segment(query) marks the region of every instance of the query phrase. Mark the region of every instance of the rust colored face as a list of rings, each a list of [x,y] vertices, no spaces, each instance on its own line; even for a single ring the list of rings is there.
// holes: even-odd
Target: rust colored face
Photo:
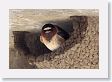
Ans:
[[[57,32],[57,30],[55,26],[51,24],[48,24],[44,25],[42,29],[41,36],[42,36],[48,41],[50,41],[52,38]]]

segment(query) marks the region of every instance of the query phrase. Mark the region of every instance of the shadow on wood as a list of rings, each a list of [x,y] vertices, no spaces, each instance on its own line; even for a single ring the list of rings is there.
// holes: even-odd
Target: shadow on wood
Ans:
[[[70,19],[66,19],[64,20],[55,20],[47,21],[43,22],[43,24],[50,23],[56,25],[57,25],[64,30],[69,33],[73,32],[74,29],[73,28],[72,20]]]
[[[24,52],[25,55],[30,55],[28,54],[32,55],[31,54],[34,56],[39,57],[37,56],[42,55],[46,53],[48,53],[52,52],[48,49],[47,48],[45,45],[40,42],[40,36],[39,38],[40,34],[41,33],[34,33],[23,31],[13,31],[14,37],[14,42],[15,48],[19,50],[20,51]]]

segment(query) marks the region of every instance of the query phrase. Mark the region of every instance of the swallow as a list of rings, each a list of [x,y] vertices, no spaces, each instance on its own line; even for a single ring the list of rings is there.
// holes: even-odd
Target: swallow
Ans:
[[[40,35],[40,40],[49,50],[53,51],[57,49],[69,38],[69,34],[64,30],[58,26],[57,25],[49,24],[45,24],[42,28]]]

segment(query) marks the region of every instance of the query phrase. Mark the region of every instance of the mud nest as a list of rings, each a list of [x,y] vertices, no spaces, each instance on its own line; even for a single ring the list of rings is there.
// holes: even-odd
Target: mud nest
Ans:
[[[57,50],[52,52],[48,49],[47,49],[45,45],[41,43],[39,38],[40,34],[39,32],[37,33],[25,31],[13,31],[14,37],[14,46],[18,52],[19,55],[23,55],[26,57],[29,64],[36,68],[40,68],[43,69],[47,68],[52,69],[50,68],[63,69],[81,69],[85,68],[87,69],[98,68],[99,66],[99,51],[98,38],[99,34],[98,27],[98,17],[92,16],[93,17],[85,16],[72,16],[70,17],[73,28],[73,31],[68,34],[70,34],[70,38],[58,49]],[[28,67],[23,67],[26,68]]]

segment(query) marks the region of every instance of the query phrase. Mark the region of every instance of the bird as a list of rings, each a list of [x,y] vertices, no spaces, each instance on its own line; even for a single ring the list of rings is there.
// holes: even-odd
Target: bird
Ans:
[[[57,49],[70,37],[68,33],[60,27],[58,25],[54,25],[50,23],[46,24],[42,27],[42,29],[40,35],[40,40],[49,50],[53,51]]]

